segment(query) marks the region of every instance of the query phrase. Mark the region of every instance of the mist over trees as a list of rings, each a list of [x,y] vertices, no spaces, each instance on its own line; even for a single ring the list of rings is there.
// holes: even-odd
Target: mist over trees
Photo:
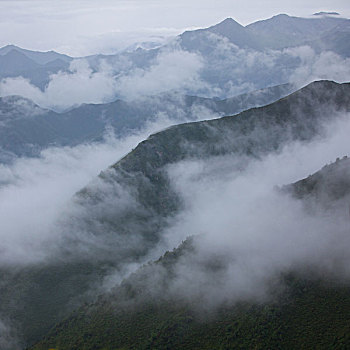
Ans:
[[[350,340],[347,334],[349,318],[349,237],[350,167],[349,163],[350,103],[349,20],[333,14],[319,14],[312,19],[280,15],[244,26],[230,18],[208,28],[188,31],[161,44],[137,45],[110,55],[96,55],[76,58],[52,51],[39,52],[8,45],[0,49],[0,349],[157,349],[234,348],[238,346],[253,348],[346,347]]]

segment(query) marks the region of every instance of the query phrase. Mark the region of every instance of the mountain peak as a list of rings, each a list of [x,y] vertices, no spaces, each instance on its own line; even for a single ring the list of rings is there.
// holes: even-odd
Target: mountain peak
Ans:
[[[5,46],[0,49],[17,49],[18,47],[17,46],[12,44],[9,44]]]
[[[209,28],[218,28],[220,27],[225,28],[240,27],[244,27],[232,18],[230,17],[228,17],[228,18]]]
[[[220,24],[229,23],[233,23],[231,22],[238,23],[231,17],[229,17],[227,18],[222,21],[218,23],[218,25]]]
[[[291,17],[287,14],[283,13],[276,15],[271,18],[284,18]]]
[[[276,15],[272,17],[271,16],[271,20],[278,21],[288,21],[294,18],[296,18],[288,15],[288,14],[283,13],[281,14]]]
[[[21,51],[21,48],[17,46],[12,44],[9,44],[5,46],[0,48],[0,55],[5,55],[10,52],[13,51],[17,51],[17,52]]]

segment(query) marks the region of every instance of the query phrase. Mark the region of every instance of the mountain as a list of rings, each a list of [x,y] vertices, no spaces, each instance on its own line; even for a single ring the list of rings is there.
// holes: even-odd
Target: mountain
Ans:
[[[20,75],[19,73],[22,73],[28,70],[36,70],[41,66],[20,52],[15,50],[11,50],[2,56],[0,56],[0,74],[4,76]]]
[[[136,131],[142,130],[147,122],[154,121],[160,113],[169,117],[174,123],[195,120],[200,108],[202,113],[206,111],[208,119],[211,113],[213,116],[235,114],[249,108],[265,105],[285,96],[295,89],[290,85],[282,85],[234,97],[226,100],[208,99],[192,96],[173,95],[169,94],[147,98],[143,100],[128,102],[120,100],[105,104],[85,104],[64,113],[56,113],[52,111],[43,109],[26,99],[19,97],[6,97],[0,98],[0,153],[2,160],[7,162],[17,156],[38,156],[41,150],[50,146],[73,146],[81,143],[101,140],[106,128],[113,128],[117,137],[122,137]]]
[[[18,52],[24,55],[30,59],[41,65],[45,65],[53,61],[58,60],[68,63],[72,60],[72,57],[70,57],[64,54],[60,54],[54,51],[40,52],[42,51],[36,51],[24,49],[14,45],[8,45],[1,48],[0,49],[0,55],[2,56],[7,54],[12,51]]]
[[[199,84],[192,84],[176,88],[176,93],[209,97],[216,96],[222,99],[272,86],[293,82],[300,69],[304,71],[305,65],[309,67],[308,72],[317,72],[304,77],[306,83],[318,79],[330,79],[346,81],[347,77],[339,75],[336,69],[328,69],[317,62],[321,60],[318,56],[321,52],[332,51],[347,59],[350,55],[349,42],[349,19],[331,16],[315,16],[311,18],[300,18],[281,14],[271,18],[253,23],[244,27],[231,18],[207,28],[185,32],[163,46],[151,49],[138,48],[132,51],[128,50],[112,55],[95,55],[83,57],[89,64],[93,72],[97,72],[108,64],[111,68],[108,72],[110,78],[122,81],[147,77],[149,73],[160,72],[165,69],[176,70],[177,55],[185,56],[182,65],[190,66],[195,59]],[[22,76],[30,80],[35,85],[44,90],[50,80],[50,75],[61,71],[75,75],[69,69],[70,57],[51,52],[43,53],[25,50],[12,46],[8,46],[0,50],[4,55],[0,57],[3,68],[10,64],[11,70],[0,70],[0,78]],[[39,64],[37,68],[29,66],[29,62],[14,65],[5,58],[11,51],[24,55],[34,63]],[[284,49],[309,45],[312,59],[304,61],[302,52]],[[126,91],[115,93],[114,99],[125,99]],[[162,93],[171,90],[171,84],[163,84]],[[180,50],[185,51],[186,55],[181,55]],[[149,93],[147,89],[139,94]],[[168,58],[175,54],[174,60]],[[346,60],[340,66],[346,66]],[[318,68],[312,69],[313,64]],[[175,71],[172,75],[177,76]]]
[[[231,18],[228,18],[218,24],[208,28],[191,31],[187,31],[181,34],[179,38],[183,49],[190,51],[198,51],[205,55],[211,49],[212,49],[208,35],[212,34],[227,38],[229,42],[241,48],[247,48],[257,50],[259,50],[263,48],[257,37],[253,34],[246,30],[247,29]]]
[[[49,81],[49,76],[61,70],[67,70],[69,66],[69,60],[63,55],[52,53],[47,53],[48,57],[43,53],[25,50],[11,46],[6,46],[0,49],[0,80],[5,78],[22,77],[27,79],[36,86],[42,89],[46,86]],[[41,54],[45,55],[42,58]]]
[[[345,210],[350,209],[349,203],[350,187],[350,160],[346,155],[342,159],[337,158],[336,162],[324,166],[321,170],[314,174],[291,185],[285,186],[281,189],[283,192],[291,194],[294,198],[306,200],[311,208],[318,208],[323,207],[329,211],[331,210],[334,202],[337,201]]]
[[[313,46],[312,41],[316,40],[324,34],[337,28],[349,25],[350,20],[343,18],[332,17],[302,18],[289,16],[285,14],[280,14],[269,19],[255,22],[245,27],[236,22],[232,18],[228,18],[218,24],[208,28],[191,31],[188,31],[180,35],[181,46],[185,49],[191,51],[198,51],[205,54],[212,48],[210,45],[210,34],[214,34],[218,36],[226,38],[231,43],[242,49],[262,50],[273,49],[281,49],[289,47],[305,45],[307,43]]]
[[[251,109],[234,116],[211,120],[177,125],[150,136],[127,155],[101,174],[95,181],[81,190],[74,198],[74,205],[68,216],[61,219],[60,239],[47,244],[45,252],[50,258],[39,263],[22,266],[2,266],[0,270],[1,281],[0,288],[1,305],[0,312],[18,330],[18,335],[26,345],[35,343],[55,324],[67,316],[72,308],[76,308],[85,301],[91,301],[98,291],[106,276],[117,270],[121,272],[126,265],[143,263],[145,259],[161,241],[164,230],[168,227],[173,217],[183,209],[183,201],[172,185],[166,171],[167,166],[186,159],[210,159],[217,156],[230,155],[234,161],[235,157],[247,156],[255,159],[279,150],[284,145],[292,140],[308,141],[320,133],[325,122],[334,120],[337,115],[336,111],[350,111],[350,84],[339,84],[321,80],[269,105]]]
[[[325,33],[332,30],[338,26],[347,25],[350,23],[349,19],[332,17],[312,18],[302,18],[289,16],[285,14],[280,14],[269,19],[256,22],[251,24],[246,27],[251,33],[257,35],[262,41],[265,48],[268,47],[272,49],[280,49],[288,47],[305,45],[307,43],[313,46],[312,41],[317,39]]]
[[[325,50],[332,51],[344,57],[349,57],[350,47],[349,40],[350,42],[350,22],[346,22],[341,24],[340,24],[333,28],[325,32],[323,32],[319,39],[314,42],[313,47],[320,52]]]
[[[322,348],[343,349],[350,347],[349,325],[350,319],[350,284],[338,281],[329,275],[319,276],[312,271],[298,267],[286,270],[278,277],[280,285],[271,280],[270,299],[263,301],[227,302],[221,305],[209,306],[200,298],[206,292],[198,288],[195,297],[173,291],[182,264],[189,261],[187,268],[194,276],[198,271],[198,264],[208,279],[215,277],[225,265],[220,263],[220,258],[224,261],[226,257],[212,256],[208,253],[204,258],[196,253],[202,236],[187,238],[176,250],[166,252],[161,258],[142,267],[125,279],[111,291],[102,295],[93,303],[84,305],[73,312],[64,320],[55,326],[35,345],[30,349],[41,350],[50,348],[67,349],[217,349],[221,348],[270,349]],[[307,204],[321,194],[331,194],[322,201],[329,206],[345,197],[349,202],[350,186],[350,160],[346,157],[329,165],[307,178],[284,187],[285,195],[292,194]]]

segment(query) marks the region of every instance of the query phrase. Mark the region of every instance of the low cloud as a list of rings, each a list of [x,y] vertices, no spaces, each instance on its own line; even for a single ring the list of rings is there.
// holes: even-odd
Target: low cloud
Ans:
[[[19,158],[10,165],[0,165],[0,218],[2,225],[0,236],[1,265],[12,264],[27,264],[40,261],[47,258],[57,247],[63,232],[60,221],[67,208],[72,208],[71,197],[98,175],[101,170],[106,168],[117,161],[151,133],[168,126],[172,123],[166,118],[162,118],[148,124],[142,131],[121,139],[116,139],[112,133],[107,133],[104,142],[92,144],[85,144],[74,147],[52,148],[44,150],[39,158]]]
[[[203,61],[199,55],[180,50],[166,51],[162,52],[157,56],[156,61],[149,69],[137,69],[122,75],[118,79],[118,94],[124,98],[131,99],[135,99],[141,96],[154,95],[167,91],[180,91],[184,93],[189,92],[194,93],[201,90],[205,84],[200,75],[200,72],[203,67]]]
[[[58,110],[63,110],[84,103],[107,103],[119,98],[133,100],[168,92],[174,92],[183,94],[225,98],[267,87],[290,82],[300,87],[314,80],[326,79],[341,82],[350,81],[350,59],[342,57],[331,51],[316,53],[310,46],[305,46],[280,50],[268,50],[263,52],[239,48],[227,39],[210,33],[203,34],[195,45],[191,42],[181,49],[181,41],[177,39],[170,42],[166,46],[151,54],[148,50],[132,53],[130,57],[124,53],[106,58],[90,58],[89,61],[82,59],[72,61],[68,70],[52,74],[46,87],[41,90],[22,77],[6,78],[0,82],[0,96],[19,95],[29,98],[40,106]]]
[[[294,269],[304,271],[310,269],[317,273],[328,274],[334,278],[346,279],[350,277],[349,263],[350,259],[347,249],[350,243],[349,229],[348,202],[341,200],[335,204],[330,212],[324,211],[320,202],[317,211],[308,212],[304,203],[280,192],[276,187],[297,181],[310,175],[338,157],[350,154],[347,135],[350,131],[350,116],[346,115],[335,123],[327,127],[326,136],[309,143],[292,143],[283,148],[279,153],[271,154],[260,160],[227,156],[198,161],[186,161],[169,167],[168,172],[176,189],[185,203],[185,210],[172,220],[173,225],[165,234],[168,249],[177,245],[189,235],[201,235],[195,239],[194,251],[183,256],[174,269],[176,274],[168,293],[197,299],[202,297],[208,305],[234,301],[267,298],[272,281],[282,273]]]
[[[30,99],[40,106],[60,110],[84,103],[103,103],[114,99],[115,95],[116,85],[111,68],[102,62],[98,70],[93,72],[86,60],[74,60],[70,65],[68,72],[59,72],[50,76],[50,80],[44,91],[31,84],[28,80],[21,77],[3,79],[0,84],[0,96],[19,95]]]
[[[304,47],[291,48],[283,51],[287,54],[298,59],[299,63],[298,67],[292,72],[289,78],[290,82],[295,84],[298,88],[316,80],[332,80],[341,83],[350,81],[350,58],[344,58],[331,51],[325,51],[317,54],[313,49],[308,46],[302,46]]]
[[[125,99],[135,99],[160,93],[173,91],[185,93],[189,91],[194,92],[203,88],[204,83],[200,77],[200,71],[204,64],[199,55],[175,49],[168,51],[161,52],[148,68],[133,68],[121,58],[111,61],[107,64],[104,60],[100,60],[98,65],[94,71],[87,61],[82,59],[72,61],[67,72],[61,71],[50,76],[49,82],[43,92],[38,88],[22,77],[6,78],[0,82],[0,96],[19,95],[32,100],[40,106],[60,111],[84,103],[106,103],[121,97]]]

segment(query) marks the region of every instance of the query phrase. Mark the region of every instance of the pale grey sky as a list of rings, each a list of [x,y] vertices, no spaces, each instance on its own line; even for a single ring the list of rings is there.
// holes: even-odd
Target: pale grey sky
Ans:
[[[310,16],[313,12],[324,11],[338,11],[345,17],[350,17],[350,9],[349,0],[269,0],[265,1],[251,0],[104,0],[0,0],[0,47],[10,43],[26,48],[38,50],[48,50],[52,49],[75,56],[91,54],[99,52],[111,53],[136,41],[149,39],[158,41],[165,37],[176,35],[187,29],[210,26],[228,17],[232,17],[243,25],[281,13],[298,16]]]

